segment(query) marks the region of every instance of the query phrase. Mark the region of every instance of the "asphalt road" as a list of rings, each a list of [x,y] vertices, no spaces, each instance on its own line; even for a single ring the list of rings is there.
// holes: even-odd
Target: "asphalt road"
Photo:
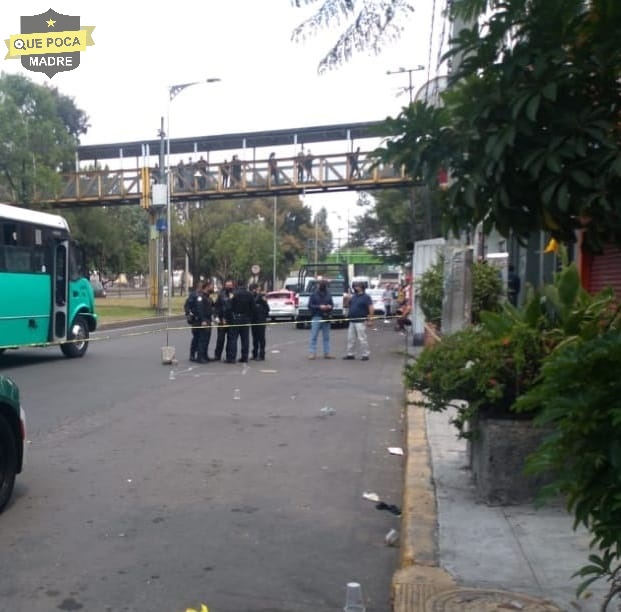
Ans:
[[[66,360],[56,348],[12,351],[0,356],[0,369],[19,384],[28,417],[28,465],[18,480],[12,502],[0,517],[0,610],[15,612],[49,612],[54,610],[174,612],[208,605],[210,612],[310,612],[343,610],[347,581],[361,582],[369,612],[388,612],[391,579],[399,552],[383,542],[388,529],[398,529],[400,518],[362,498],[363,491],[376,492],[386,503],[401,505],[403,458],[386,450],[403,444],[402,402],[403,338],[379,321],[378,331],[370,331],[371,361],[306,360],[308,332],[286,323],[268,328],[267,361],[230,365],[216,362],[198,366],[187,361],[189,330],[169,330],[168,341],[177,348],[179,363],[172,367],[161,364],[161,346],[167,342],[160,325],[106,331],[96,334],[84,359]],[[346,330],[332,330],[333,352],[340,357],[344,353]]]

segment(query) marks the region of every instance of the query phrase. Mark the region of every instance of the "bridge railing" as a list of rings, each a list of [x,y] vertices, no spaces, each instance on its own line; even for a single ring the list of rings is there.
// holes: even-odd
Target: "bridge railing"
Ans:
[[[60,176],[59,186],[53,190],[41,190],[36,193],[34,200],[40,202],[72,203],[76,202],[97,204],[108,201],[125,202],[134,202],[140,199],[143,192],[143,171],[139,168],[132,169],[112,170],[97,170],[81,171],[77,173],[65,173]]]
[[[270,193],[298,193],[302,191],[324,191],[340,189],[368,189],[391,185],[400,186],[412,182],[402,167],[383,166],[375,164],[368,153],[360,153],[356,161],[351,153],[277,158],[275,167],[268,159],[243,160],[237,159],[216,163],[209,163],[201,160],[191,164],[180,163],[170,168],[170,179],[171,199],[178,200],[260,196]],[[119,170],[91,170],[61,175],[60,187],[52,192],[37,193],[37,201],[60,204],[137,203],[141,202],[143,206],[149,206],[148,196],[151,186],[160,180],[159,168],[136,168]]]
[[[360,154],[361,159],[354,164],[350,154],[315,155],[312,159],[293,157],[276,159],[276,168],[271,168],[268,160],[234,160],[211,164],[197,162],[191,165],[179,165],[171,167],[171,195],[179,197],[209,191],[222,192],[241,191],[250,193],[270,189],[324,187],[346,184],[354,184],[358,187],[374,183],[401,182],[408,179],[403,168],[397,168],[376,166],[366,154]]]

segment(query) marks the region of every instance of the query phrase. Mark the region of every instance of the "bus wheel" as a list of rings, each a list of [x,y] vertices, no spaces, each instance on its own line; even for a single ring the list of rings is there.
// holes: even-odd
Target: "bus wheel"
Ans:
[[[71,358],[81,357],[85,354],[88,347],[89,330],[86,320],[82,317],[78,316],[72,325],[67,338],[72,341],[60,345],[64,355]]]
[[[16,476],[18,460],[17,447],[13,431],[5,419],[0,414],[0,512],[2,511],[9,500],[14,486]]]

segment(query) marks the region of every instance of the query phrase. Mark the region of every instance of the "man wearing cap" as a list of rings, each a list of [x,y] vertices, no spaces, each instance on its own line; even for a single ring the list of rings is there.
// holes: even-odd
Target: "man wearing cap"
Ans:
[[[332,297],[328,289],[328,282],[324,279],[319,281],[317,289],[312,293],[309,299],[309,306],[311,313],[311,332],[308,359],[315,359],[317,351],[317,343],[319,332],[322,332],[324,358],[329,359],[334,359],[330,352],[330,318],[334,306]]]
[[[372,318],[374,313],[373,304],[371,297],[365,293],[365,288],[364,283],[358,282],[354,282],[352,286],[354,290],[354,294],[349,299],[349,316],[350,320],[348,329],[347,340],[347,352],[343,359],[350,360],[355,359],[355,355],[356,341],[358,344],[362,361],[368,361],[370,353],[366,329],[366,325],[372,323]]]

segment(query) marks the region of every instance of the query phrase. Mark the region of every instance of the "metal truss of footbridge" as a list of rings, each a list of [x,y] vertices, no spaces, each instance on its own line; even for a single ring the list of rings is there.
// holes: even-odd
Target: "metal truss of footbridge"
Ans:
[[[185,202],[300,194],[407,187],[416,184],[403,168],[378,165],[373,162],[370,149],[363,150],[355,157],[354,150],[373,139],[378,140],[388,135],[383,121],[266,131],[173,139],[168,142],[161,138],[156,140],[79,146],[77,152],[77,172],[62,174],[56,191],[38,194],[36,200],[53,208],[74,208],[86,206],[137,205],[149,210],[160,204],[157,186],[166,183],[166,175],[159,170],[164,164],[151,164],[153,159],[164,160],[165,145],[170,145],[170,159],[175,161],[182,155],[192,157],[193,162],[170,163],[170,202]],[[314,152],[309,154],[310,144],[316,149],[333,142],[342,142],[342,152],[325,154]],[[272,149],[277,153],[275,166],[262,151]],[[109,169],[128,165],[135,158],[134,168]],[[282,156],[278,153],[288,149],[294,155]],[[226,152],[235,152],[234,158]],[[330,149],[339,149],[331,144]]]

